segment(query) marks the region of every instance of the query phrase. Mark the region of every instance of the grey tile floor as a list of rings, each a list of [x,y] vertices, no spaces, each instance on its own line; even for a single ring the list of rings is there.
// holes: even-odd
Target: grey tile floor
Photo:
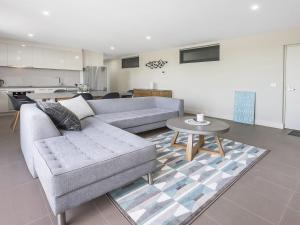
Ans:
[[[258,126],[243,125],[231,122],[232,129],[225,137],[248,144],[272,150],[265,158],[256,165],[236,183],[207,210],[194,221],[193,225],[300,225],[300,138],[287,135],[288,131]],[[0,117],[0,225],[55,225],[56,221],[50,210],[46,199],[38,179],[33,179],[28,172],[22,155],[20,151],[19,134],[18,130],[13,134],[9,131],[10,116]],[[127,221],[104,195],[94,200],[67,212],[67,219],[70,225],[128,225]],[[166,130],[166,128],[141,134],[145,137],[157,134]]]

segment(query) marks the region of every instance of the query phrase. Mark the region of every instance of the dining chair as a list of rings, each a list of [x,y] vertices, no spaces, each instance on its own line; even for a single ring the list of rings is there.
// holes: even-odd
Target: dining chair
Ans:
[[[95,98],[89,93],[80,93],[75,95],[71,98],[79,97],[77,96],[81,96],[86,100],[92,100]]]
[[[12,122],[10,126],[10,127],[12,130],[14,132],[19,120],[20,114],[20,109],[23,104],[29,104],[34,103],[36,102],[25,95],[23,95],[16,97],[12,95],[8,94],[8,96],[12,104],[13,108],[16,112]]]
[[[120,98],[120,94],[117,92],[113,92],[109,93],[103,96],[102,99],[107,99]]]
[[[61,93],[68,92],[64,89],[58,89],[53,92],[55,93]]]

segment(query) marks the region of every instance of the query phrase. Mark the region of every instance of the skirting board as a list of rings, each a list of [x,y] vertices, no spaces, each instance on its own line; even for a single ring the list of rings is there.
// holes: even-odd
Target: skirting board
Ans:
[[[258,125],[269,127],[281,129],[284,129],[284,127],[283,123],[274,122],[266,121],[259,120],[255,120],[255,124]]]
[[[210,117],[218,118],[228,120],[233,121],[232,115],[221,116],[221,115],[213,113],[209,113],[195,110],[196,109],[187,109],[186,108],[185,113],[195,114],[201,112]],[[284,126],[282,122],[274,122],[258,120],[255,120],[255,125],[257,125],[269,127],[280,129],[284,129]]]
[[[0,117],[3,116],[9,116],[13,115],[16,111],[12,111],[8,112],[4,112],[0,113]]]

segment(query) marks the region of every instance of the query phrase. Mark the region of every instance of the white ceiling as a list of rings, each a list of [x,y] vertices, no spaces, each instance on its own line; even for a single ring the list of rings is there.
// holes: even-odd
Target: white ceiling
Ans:
[[[86,49],[103,52],[109,57],[134,54],[145,51],[188,45],[196,43],[207,42],[233,37],[237,37],[245,35],[295,27],[300,27],[300,0],[0,0],[0,37],[21,40],[28,40],[36,42]],[[254,4],[258,4],[260,9],[254,12],[249,8]],[[44,9],[50,11],[50,16],[45,16],[41,13]],[[32,38],[27,37],[28,32],[36,35]],[[152,40],[145,40],[147,35],[151,36]],[[110,50],[110,46],[115,46],[115,51]]]

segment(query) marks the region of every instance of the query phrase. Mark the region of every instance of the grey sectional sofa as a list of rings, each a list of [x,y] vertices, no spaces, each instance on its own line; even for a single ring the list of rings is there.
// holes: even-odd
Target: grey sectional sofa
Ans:
[[[155,169],[156,155],[155,145],[133,134],[165,126],[167,119],[183,115],[183,101],[178,99],[155,97],[147,97],[143,98],[95,100],[87,101],[97,115],[81,120],[82,131],[64,131],[58,130],[48,116],[37,108],[35,104],[23,105],[21,109],[20,119],[21,145],[22,151],[29,170],[33,177],[39,177],[53,213],[58,216],[58,224],[65,224],[65,211],[95,198],[135,180],[147,174],[149,183],[152,183],[151,172]]]

